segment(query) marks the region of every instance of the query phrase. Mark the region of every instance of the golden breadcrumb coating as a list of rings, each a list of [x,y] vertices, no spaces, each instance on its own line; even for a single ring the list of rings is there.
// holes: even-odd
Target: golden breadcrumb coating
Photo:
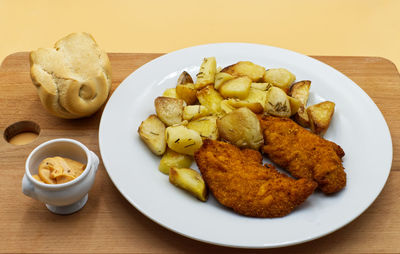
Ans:
[[[254,150],[248,149],[241,150],[235,146],[221,141],[205,140],[202,147],[195,154],[195,159],[204,179],[210,190],[218,201],[223,205],[232,209],[236,212],[247,216],[258,217],[281,217],[286,215],[307,199],[313,192],[317,186],[316,182],[306,179],[296,180],[286,175],[279,172],[271,165],[262,166],[262,155],[258,152]]]
[[[261,150],[267,155],[270,160],[288,171],[293,176],[297,178],[304,178],[316,181],[319,187],[324,193],[328,194],[337,192],[346,186],[346,174],[341,159],[345,154],[340,146],[330,141],[328,141],[303,128],[290,119],[268,116],[259,117],[264,136],[264,145]]]

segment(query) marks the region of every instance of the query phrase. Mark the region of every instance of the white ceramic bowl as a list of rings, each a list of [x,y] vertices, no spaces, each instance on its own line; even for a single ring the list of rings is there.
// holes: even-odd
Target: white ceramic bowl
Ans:
[[[86,204],[88,197],[88,192],[93,185],[99,162],[97,155],[91,151],[83,144],[73,139],[55,139],[43,143],[34,149],[27,158],[25,167],[26,171],[22,180],[22,190],[24,194],[37,200],[44,202],[50,211],[57,214],[69,214],[78,211]],[[72,181],[60,184],[45,184],[34,179],[32,175],[38,174],[38,167],[41,161],[48,157],[59,156],[69,158],[87,165],[82,174]]]

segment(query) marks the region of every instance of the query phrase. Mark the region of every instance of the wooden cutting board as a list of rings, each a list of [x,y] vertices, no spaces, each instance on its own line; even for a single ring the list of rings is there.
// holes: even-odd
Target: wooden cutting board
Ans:
[[[400,119],[397,112],[400,108],[400,77],[395,65],[386,59],[375,57],[347,57],[315,56],[313,57],[332,66],[345,74],[360,86],[371,97],[381,110],[390,128],[393,144],[393,161],[391,173],[385,187],[380,195],[367,211],[347,226],[327,236],[307,243],[284,248],[268,250],[252,250],[234,249],[211,245],[186,238],[161,227],[143,215],[127,202],[111,182],[102,164],[101,164],[93,187],[89,193],[89,200],[82,210],[74,214],[66,216],[55,215],[49,212],[43,204],[23,195],[21,191],[21,184],[26,156],[39,144],[50,139],[64,137],[79,140],[99,155],[98,138],[98,129],[101,111],[89,118],[77,120],[63,120],[49,115],[41,105],[35,88],[30,81],[28,53],[22,52],[7,56],[0,68],[0,130],[2,134],[9,125],[19,121],[29,120],[38,124],[41,129],[40,136],[32,143],[20,146],[11,145],[0,137],[0,252],[9,253],[153,253],[189,252],[194,253],[238,253],[257,252],[280,253],[400,253],[400,139]],[[137,68],[162,54],[109,53],[113,69],[113,91],[121,81]]]

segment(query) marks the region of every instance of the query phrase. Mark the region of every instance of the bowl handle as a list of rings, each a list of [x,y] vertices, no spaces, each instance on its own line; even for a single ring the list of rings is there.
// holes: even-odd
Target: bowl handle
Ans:
[[[24,174],[22,181],[22,191],[25,195],[35,199],[38,199],[36,194],[35,192],[35,188],[33,184],[28,178],[26,174]]]
[[[98,167],[99,163],[99,159],[97,155],[94,152],[90,151],[91,156],[93,161],[92,164],[92,166],[95,172],[97,172]]]

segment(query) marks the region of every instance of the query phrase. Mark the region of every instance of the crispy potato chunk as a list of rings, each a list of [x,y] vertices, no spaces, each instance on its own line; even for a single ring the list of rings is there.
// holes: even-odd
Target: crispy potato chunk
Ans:
[[[218,130],[216,122],[217,118],[216,116],[206,116],[208,117],[203,117],[193,121],[189,122],[186,127],[193,130],[197,131],[203,139],[208,138],[208,139],[217,140],[219,136]]]
[[[204,58],[204,59],[200,67],[199,73],[197,75],[197,79],[195,85],[195,87],[197,90],[207,86],[208,85],[214,84],[216,71],[216,61],[215,57],[211,57],[207,58]]]
[[[295,83],[291,86],[289,93],[290,96],[294,98],[299,99],[302,104],[302,105],[306,106],[308,101],[309,96],[309,92],[311,84],[311,81],[307,80],[303,80]]]
[[[197,131],[189,129],[182,125],[177,126],[171,126],[166,128],[166,138],[168,147],[176,152],[193,156],[195,151],[196,151],[201,147],[202,143],[202,139],[200,135]]]
[[[191,105],[195,103],[197,100],[195,85],[191,83],[188,83],[184,84],[178,84],[176,87],[176,93],[178,97],[179,98],[184,100],[187,104],[187,105]]]
[[[184,107],[183,114],[183,119],[189,121],[194,120],[201,117],[209,115],[210,113],[207,107],[206,107],[202,105],[191,105]]]
[[[323,136],[326,132],[330,124],[332,117],[334,113],[335,105],[336,104],[330,101],[325,101],[308,107],[306,111],[310,120],[310,127],[312,132],[318,135]]]
[[[219,89],[220,94],[224,97],[227,98],[233,98],[244,99],[248,96],[251,84],[251,80],[250,78],[246,76],[241,76],[243,77],[240,77],[229,80],[222,84],[222,85]]]
[[[268,83],[254,83],[254,81],[251,85],[251,89],[252,88],[264,91],[270,90],[269,89],[272,85]]]
[[[265,73],[263,77],[264,82],[270,83],[271,84],[282,89],[283,90],[287,93],[288,92],[291,85],[295,80],[296,79],[295,75],[286,69],[282,68],[274,68],[272,69],[268,69]]]
[[[138,129],[138,133],[141,138],[152,152],[157,155],[161,155],[165,152],[166,148],[165,131],[165,126],[163,122],[155,115],[150,115],[147,119],[142,122]]]
[[[220,137],[225,140],[239,147],[244,148],[250,148],[258,150],[264,142],[259,120],[255,114],[252,111],[245,107],[242,107],[231,112],[219,119],[217,119],[217,125]]]
[[[167,148],[166,152],[165,152],[160,161],[159,168],[159,170],[163,173],[168,175],[170,171],[170,168],[174,167],[181,168],[186,168],[190,167],[194,159],[190,156],[185,154],[181,154],[176,152],[169,148]]]
[[[224,113],[226,114],[231,112],[236,109],[236,108],[229,104],[228,100],[223,100],[220,105],[223,112]]]
[[[229,80],[233,79],[235,77],[231,75],[230,74],[222,72],[220,72],[216,74],[215,79],[214,87],[217,91],[221,86],[222,84]]]
[[[305,107],[301,105],[297,112],[294,116],[294,120],[300,125],[305,128],[309,128],[310,126],[310,121],[308,115],[308,114]]]
[[[191,83],[193,83],[193,80],[191,76],[188,72],[184,71],[183,71],[179,77],[177,81],[177,85]]]
[[[155,102],[156,115],[157,113],[158,118],[168,126],[181,123],[182,121],[182,116],[183,112],[184,102],[182,99],[173,98],[169,97],[165,97],[161,96],[156,98],[154,104]]]
[[[165,97],[178,98],[178,96],[176,92],[176,88],[169,88],[165,90],[162,95],[163,96]]]
[[[229,73],[230,74],[237,77],[242,76],[248,76],[252,81],[256,82],[262,79],[265,72],[265,68],[259,65],[253,63],[249,61],[241,61],[237,63],[229,66],[228,66],[221,70],[221,72]]]
[[[231,105],[232,107],[237,108],[245,107],[249,109],[253,112],[257,114],[261,113],[264,111],[264,107],[258,102],[250,102],[246,100],[231,99],[227,99],[229,100],[226,100],[227,104]]]
[[[222,96],[214,89],[212,85],[209,85],[198,91],[197,92],[197,97],[201,105],[207,107],[210,112],[214,114],[219,114],[222,112],[221,107],[220,105],[223,100]]]
[[[271,115],[283,117],[290,117],[291,113],[291,109],[288,97],[286,93],[281,89],[277,87],[272,87],[268,90],[267,95],[266,112]]]
[[[287,96],[289,100],[291,112],[291,116],[292,116],[297,113],[299,109],[302,105],[302,104],[299,99],[294,98],[290,96]]]
[[[290,96],[299,100],[300,100],[301,104],[298,110],[297,114],[294,115],[294,118],[297,123],[304,127],[308,128],[310,125],[310,123],[308,115],[306,111],[306,107],[308,100],[309,96],[309,92],[311,84],[311,81],[305,80],[304,81],[300,81],[293,84],[290,89],[289,94]]]
[[[170,169],[169,180],[172,184],[182,189],[187,191],[195,197],[203,202],[207,201],[208,195],[208,191],[204,181],[200,173],[192,169],[188,168],[178,168],[174,167]]]
[[[248,97],[245,100],[252,103],[260,103],[265,111],[265,106],[267,102],[267,91],[265,91],[253,88],[250,88]],[[256,113],[257,112],[253,111],[254,112]]]

